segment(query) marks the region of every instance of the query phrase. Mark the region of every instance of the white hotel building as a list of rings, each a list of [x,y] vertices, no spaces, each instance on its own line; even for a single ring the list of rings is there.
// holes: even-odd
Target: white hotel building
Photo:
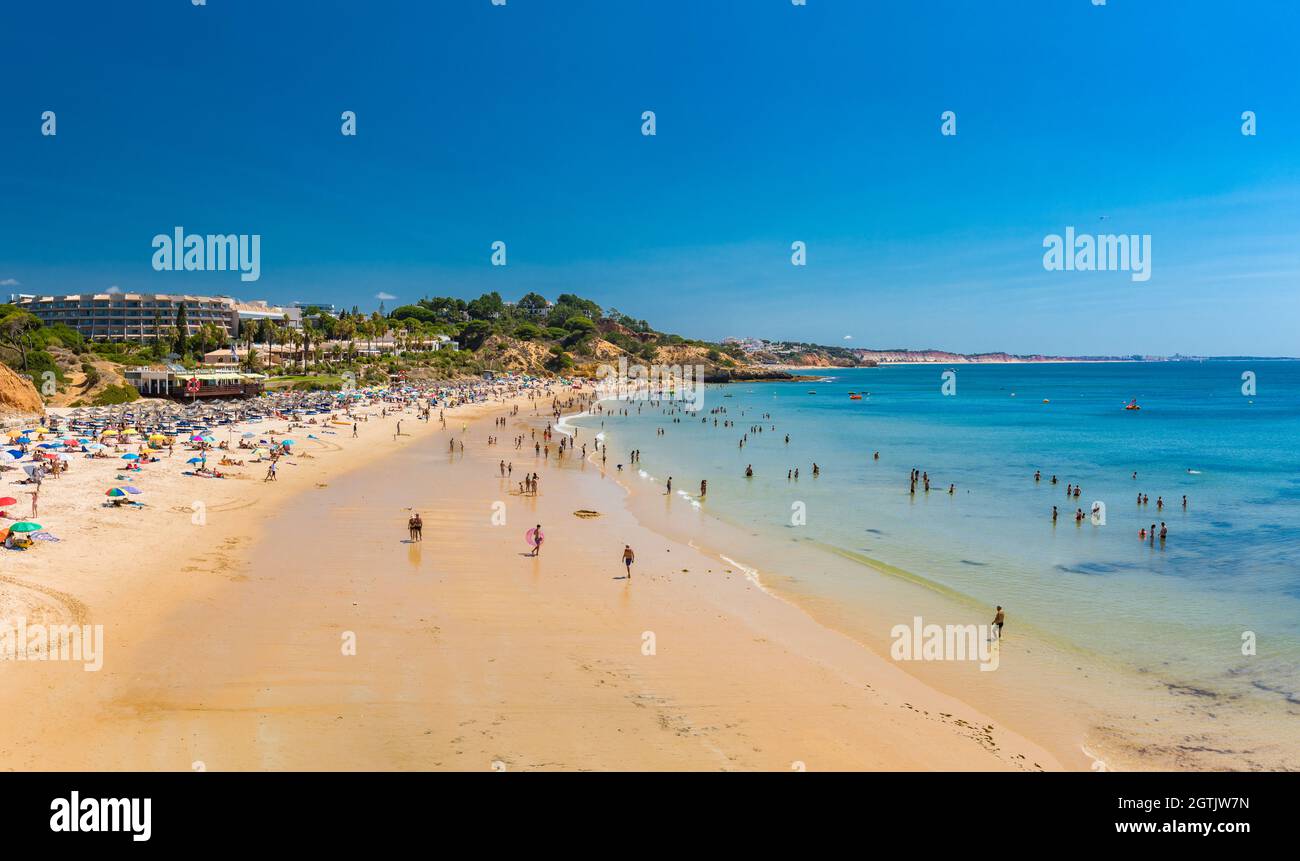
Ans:
[[[114,293],[47,296],[21,294],[12,296],[11,303],[32,313],[47,325],[62,323],[93,340],[127,340],[145,342],[156,340],[161,332],[175,326],[179,308],[184,306],[189,334],[193,334],[200,326],[210,323],[223,327],[229,337],[236,335],[241,321],[268,319],[297,328],[301,326],[300,308],[271,306],[264,302],[244,302],[225,296],[201,296],[166,294]]]

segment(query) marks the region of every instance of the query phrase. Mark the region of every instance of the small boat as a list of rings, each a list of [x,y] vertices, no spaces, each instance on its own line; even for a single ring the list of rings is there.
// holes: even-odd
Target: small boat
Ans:
[[[1128,404],[1123,408],[1126,410],[1140,410],[1141,408],[1137,403],[1135,398]]]
[[[1042,403],[1046,404],[1050,403],[1050,400],[1048,399],[1044,399],[1043,398]]]
[[[858,394],[855,394],[851,393],[850,396],[850,400],[862,400],[862,396]]]
[[[807,394],[815,394],[817,393],[816,390],[808,390]]]

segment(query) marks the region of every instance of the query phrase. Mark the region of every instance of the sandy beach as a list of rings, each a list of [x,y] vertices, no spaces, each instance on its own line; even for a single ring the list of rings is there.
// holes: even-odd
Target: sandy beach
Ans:
[[[478,404],[447,412],[447,429],[409,413],[361,422],[357,440],[346,427],[300,446],[275,483],[263,483],[264,465],[233,467],[227,481],[180,476],[181,453],[132,476],[149,505],[139,510],[100,508],[116,465],[81,459],[42,491],[40,518],[59,541],[4,555],[3,617],[104,625],[103,668],[93,673],[72,662],[3,662],[0,762],[9,769],[602,770],[1060,769],[1053,755],[763,590],[737,566],[652,532],[631,516],[624,487],[580,456],[537,458],[511,441],[547,425],[550,402],[522,400],[505,427],[492,424],[511,404]],[[528,556],[522,533],[538,522],[548,537],[539,556]],[[425,519],[423,542],[410,543],[404,527],[412,509]],[[538,494],[519,494],[517,479],[525,467],[541,475]],[[620,556],[625,543],[637,551],[632,581],[624,580]],[[498,476],[502,458],[516,465],[511,481]]]

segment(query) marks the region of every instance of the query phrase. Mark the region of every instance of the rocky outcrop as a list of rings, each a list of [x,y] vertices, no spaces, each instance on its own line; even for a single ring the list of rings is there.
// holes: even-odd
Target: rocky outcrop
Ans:
[[[44,404],[36,389],[30,381],[16,373],[7,366],[0,364],[0,413],[7,415],[44,415]]]

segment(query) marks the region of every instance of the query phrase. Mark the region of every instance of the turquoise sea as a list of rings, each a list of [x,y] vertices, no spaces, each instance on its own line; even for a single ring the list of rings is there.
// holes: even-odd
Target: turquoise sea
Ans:
[[[660,482],[673,475],[675,504],[690,506],[703,478],[709,485],[700,514],[782,542],[881,563],[976,607],[1006,606],[1009,629],[1034,630],[1062,646],[1098,656],[1208,703],[1256,704],[1289,721],[1284,731],[1294,740],[1300,708],[1300,363],[1279,360],[1154,363],[917,365],[827,371],[822,381],[711,385],[697,414],[667,402],[606,402],[606,414],[581,417],[572,423],[606,433],[610,463]],[[805,590],[836,601],[835,585],[816,583],[818,564],[798,565]],[[909,471],[928,471],[932,490],[909,493]],[[1167,523],[1167,540],[1141,540],[1139,529]],[[864,598],[841,588],[844,614]],[[1104,507],[1104,523],[1092,521],[1094,503]],[[1067,484],[1083,487],[1079,498],[1066,498]],[[628,452],[640,448],[641,464],[632,467]],[[807,523],[791,522],[801,506]],[[770,553],[796,560],[774,544]],[[1141,410],[1122,409],[1133,398]],[[1076,524],[1077,507],[1089,516]]]

